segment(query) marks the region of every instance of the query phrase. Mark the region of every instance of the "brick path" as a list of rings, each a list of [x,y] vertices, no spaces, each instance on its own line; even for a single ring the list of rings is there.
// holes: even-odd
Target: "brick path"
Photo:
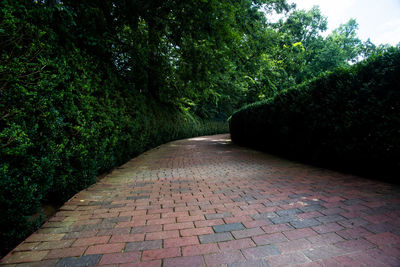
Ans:
[[[173,142],[147,152],[117,169],[96,184],[74,196],[45,224],[3,259],[0,263],[14,266],[167,266],[400,266],[400,189],[386,184],[292,162],[231,144],[227,135],[217,135]]]

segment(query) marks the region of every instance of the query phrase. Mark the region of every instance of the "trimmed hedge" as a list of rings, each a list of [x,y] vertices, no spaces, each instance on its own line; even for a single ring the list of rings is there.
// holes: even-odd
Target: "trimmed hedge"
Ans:
[[[17,2],[2,1],[0,25],[0,157],[0,246],[2,255],[32,232],[42,222],[42,218],[34,219],[30,216],[37,212],[43,202],[64,202],[76,192],[85,188],[96,181],[96,176],[121,164],[142,152],[171,140],[194,136],[228,132],[227,122],[212,122],[204,121],[176,107],[155,100],[133,88],[126,86],[123,79],[100,59],[92,57],[72,44],[68,47],[63,47],[57,40],[58,36],[45,22],[41,23],[42,16],[35,13],[38,9],[26,9],[24,5]]]
[[[175,107],[161,103],[134,92],[122,92],[106,86],[93,71],[87,75],[76,75],[77,70],[71,70],[75,64],[58,62],[62,70],[49,74],[49,79],[53,75],[61,76],[70,70],[71,76],[62,78],[53,84],[44,76],[39,85],[29,89],[15,84],[9,87],[9,91],[3,93],[0,103],[1,107],[7,106],[8,116],[1,120],[0,179],[0,226],[1,230],[0,245],[2,254],[11,249],[39,226],[44,218],[32,220],[31,215],[39,210],[42,202],[62,203],[74,194],[95,182],[98,175],[126,162],[133,157],[149,149],[172,140],[202,135],[207,135],[229,132],[227,122],[205,121]],[[98,88],[106,89],[107,95],[95,95]],[[83,72],[93,67],[85,66]]]
[[[230,120],[230,129],[232,140],[239,144],[309,162],[342,169],[364,174],[370,173],[381,179],[387,175],[391,180],[400,168],[400,48],[393,48],[382,54],[373,57],[349,68],[338,69],[333,72],[325,74],[316,79],[284,91],[270,99],[245,106],[233,114]]]

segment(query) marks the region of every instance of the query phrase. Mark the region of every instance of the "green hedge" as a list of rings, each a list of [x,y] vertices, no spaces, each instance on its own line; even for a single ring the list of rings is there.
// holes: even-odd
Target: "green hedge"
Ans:
[[[3,253],[29,234],[40,224],[41,220],[30,221],[30,215],[37,212],[42,202],[62,202],[96,181],[96,176],[127,161],[133,157],[151,148],[169,141],[188,137],[228,132],[228,124],[224,122],[204,121],[175,107],[149,99],[142,95],[115,87],[103,81],[95,71],[97,66],[77,52],[72,58],[63,57],[53,63],[53,70],[41,75],[40,81],[31,87],[22,85],[17,82],[10,84],[1,97],[0,106],[6,113],[2,113],[0,137],[1,141],[0,158],[0,209],[1,247]],[[98,96],[97,88],[103,89]]]
[[[36,9],[26,9],[24,5],[17,2],[1,1],[0,22],[0,151],[0,246],[2,255],[28,235],[41,223],[40,219],[32,220],[31,215],[37,212],[43,202],[61,202],[96,181],[96,176],[113,168],[148,149],[175,139],[194,136],[228,132],[228,123],[204,121],[176,107],[161,103],[143,94],[138,90],[125,86],[122,78],[99,59],[90,56],[73,45],[66,47],[59,45],[56,34],[40,20],[42,16],[35,14]]]
[[[375,56],[358,64],[346,69],[339,69],[306,83],[282,92],[272,98],[246,106],[234,113],[230,120],[230,130],[233,141],[240,144],[306,161],[343,169],[365,174],[369,173],[380,179],[387,175],[391,180],[400,168],[400,48],[392,48],[383,54]]]

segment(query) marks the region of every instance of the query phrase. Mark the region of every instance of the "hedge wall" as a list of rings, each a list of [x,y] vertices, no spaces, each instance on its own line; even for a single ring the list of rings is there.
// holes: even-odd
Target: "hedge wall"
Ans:
[[[306,83],[282,92],[270,99],[243,107],[232,115],[230,122],[230,129],[232,140],[236,143],[310,162],[317,163],[354,172],[365,174],[369,173],[380,179],[386,178],[397,179],[400,167],[400,48],[392,48],[383,54],[375,56],[358,64],[346,69],[339,69]]]
[[[0,60],[0,230],[0,256],[5,253],[29,234],[40,224],[41,220],[33,220],[30,216],[37,212],[43,202],[63,202],[76,192],[95,182],[97,175],[123,163],[141,152],[171,140],[193,136],[228,132],[228,124],[221,122],[211,122],[203,121],[176,107],[161,103],[143,94],[138,90],[124,86],[123,79],[110,69],[99,59],[91,57],[71,43],[69,47],[61,46],[51,28],[45,28],[40,22],[41,16],[33,14],[35,9],[29,10],[15,2],[0,11]]]
[[[12,83],[2,94],[0,105],[2,112],[0,136],[1,141],[0,158],[0,221],[2,254],[11,248],[39,226],[42,220],[31,220],[29,216],[36,212],[43,202],[63,202],[77,192],[85,188],[96,181],[96,176],[113,168],[127,161],[133,157],[153,147],[169,141],[188,137],[228,132],[228,123],[222,122],[204,121],[175,107],[160,103],[128,90],[117,89],[95,73],[96,65],[75,53],[73,59],[66,57],[56,61],[51,72],[41,75],[41,79],[32,87],[22,85],[18,82]],[[102,92],[97,92],[100,87]]]

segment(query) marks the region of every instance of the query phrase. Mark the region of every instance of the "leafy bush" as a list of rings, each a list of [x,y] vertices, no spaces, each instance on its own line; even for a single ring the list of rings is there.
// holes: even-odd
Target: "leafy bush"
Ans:
[[[282,92],[270,99],[243,107],[232,115],[230,122],[230,129],[232,140],[237,143],[307,161],[346,169],[358,172],[376,174],[381,179],[386,175],[397,174],[400,166],[400,48],[393,48],[382,54],[377,55],[349,68],[338,69],[333,72],[325,74],[313,80]]]
[[[42,202],[60,202],[64,201],[80,190],[95,182],[97,175],[125,162],[134,156],[148,149],[171,140],[199,135],[228,132],[227,123],[203,121],[176,107],[162,103],[126,86],[117,73],[104,64],[101,59],[91,56],[71,43],[66,47],[59,44],[59,36],[45,23],[40,23],[40,19],[46,15],[46,9],[41,9],[41,16],[32,13],[39,11],[33,8],[27,9],[25,3],[1,1],[0,22],[0,159],[0,238],[1,254],[5,253],[29,234],[40,224],[40,219],[33,220],[29,217],[36,212]]]

